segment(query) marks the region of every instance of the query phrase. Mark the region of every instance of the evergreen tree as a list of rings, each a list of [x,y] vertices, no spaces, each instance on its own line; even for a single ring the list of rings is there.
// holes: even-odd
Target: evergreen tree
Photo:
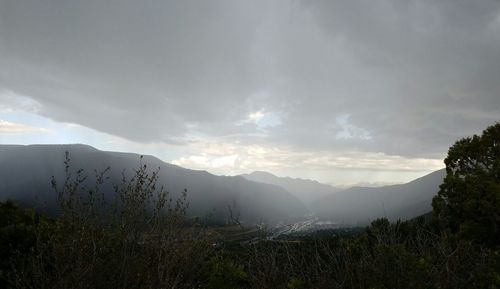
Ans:
[[[473,240],[481,244],[492,246],[500,246],[500,122],[483,131],[481,136],[476,135],[459,140],[450,148],[445,162],[447,174],[438,194],[433,200],[434,215],[440,223],[462,238]]]

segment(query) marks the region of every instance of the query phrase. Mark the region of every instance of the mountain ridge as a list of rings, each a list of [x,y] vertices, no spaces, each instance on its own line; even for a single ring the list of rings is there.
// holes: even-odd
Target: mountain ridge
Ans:
[[[409,219],[426,213],[432,210],[431,204],[433,198],[437,193],[445,175],[445,168],[428,174],[404,184],[400,184],[378,187],[353,187],[324,197],[318,200],[312,205],[312,209],[320,218],[332,220],[342,223],[351,225],[356,224],[365,224],[376,218],[386,217],[392,220],[401,219]]]
[[[288,191],[304,203],[309,208],[312,203],[319,198],[335,192],[339,191],[340,189],[330,185],[321,183],[315,180],[304,179],[300,178],[283,177],[279,177],[271,173],[263,171],[255,171],[251,173],[239,175],[247,179],[263,183],[276,185],[281,187]]]
[[[254,222],[264,219],[270,221],[278,221],[284,219],[301,217],[309,212],[307,208],[297,199],[287,191],[277,186],[253,182],[240,177],[217,176],[204,171],[186,169],[163,161],[153,156],[145,155],[141,161],[153,170],[159,167],[159,182],[174,196],[178,196],[183,189],[188,189],[188,199],[191,205],[189,211],[190,215],[203,216],[215,210],[214,217],[221,220],[227,217],[227,205],[236,206],[232,209],[240,211],[242,221]],[[128,174],[139,165],[140,154],[103,151],[84,144],[65,145],[0,145],[0,200],[11,199],[24,203],[33,203],[36,197],[40,198],[51,206],[55,206],[55,197],[50,184],[50,180],[53,175],[60,183],[63,178],[65,152],[68,151],[73,172],[80,168],[91,174],[94,170],[101,171],[111,166],[110,179],[117,184],[121,178],[121,172],[124,171]],[[103,186],[108,191],[113,188],[109,183]]]
[[[301,218],[312,212],[321,219],[330,220],[347,225],[367,223],[375,218],[381,217],[408,219],[431,211],[431,201],[443,179],[444,170],[437,171],[407,183],[378,187],[354,187],[342,189],[313,180],[285,177],[279,177],[268,172],[261,171],[235,176],[217,176],[203,170],[192,170],[165,162],[154,156],[144,155],[141,162],[153,170],[160,168],[160,182],[175,197],[184,189],[188,189],[188,197],[191,204],[190,214],[194,216],[202,216],[215,209],[215,219],[224,220],[227,216],[228,206],[241,213],[242,221],[254,222],[263,220],[276,221]],[[35,145],[0,145],[0,200],[11,199],[27,204],[33,204],[36,197],[54,206],[55,202],[54,194],[50,185],[51,175],[60,181],[63,176],[65,151],[69,151],[72,168],[77,169],[81,167],[87,172],[101,171],[111,166],[111,180],[120,180],[122,171],[129,173],[140,164],[140,154],[124,152],[104,151],[85,144],[71,144],[51,145],[37,144]],[[105,188],[110,191],[113,187],[108,183]]]

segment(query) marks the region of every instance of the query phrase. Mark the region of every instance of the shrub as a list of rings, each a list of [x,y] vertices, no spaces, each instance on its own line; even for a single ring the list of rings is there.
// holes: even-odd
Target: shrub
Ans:
[[[36,242],[25,266],[16,274],[15,285],[19,288],[190,288],[196,287],[197,273],[210,250],[209,242],[203,229],[192,224],[188,228],[185,224],[185,214],[187,205],[185,192],[174,201],[169,193],[157,187],[158,171],[149,172],[146,165],[141,162],[131,178],[126,177],[124,172],[121,183],[114,186],[114,202],[110,203],[99,190],[106,179],[107,170],[96,175],[94,188],[86,189],[88,177],[81,169],[74,175],[69,172],[69,158],[67,154],[66,163],[66,178],[61,186],[53,180],[53,185],[58,195],[60,214],[54,221],[42,221],[36,228]]]

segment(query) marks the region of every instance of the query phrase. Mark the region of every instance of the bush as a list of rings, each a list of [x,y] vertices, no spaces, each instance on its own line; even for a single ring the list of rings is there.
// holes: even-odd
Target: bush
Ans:
[[[69,171],[69,156],[66,158],[66,179],[60,187],[53,179],[53,185],[57,193],[60,207],[60,214],[54,221],[46,220],[39,223],[35,230],[36,240],[33,251],[26,257],[25,267],[16,273],[14,284],[19,288],[182,288],[192,288],[196,286],[197,274],[210,250],[209,242],[203,229],[193,224],[189,227],[185,225],[185,214],[187,206],[185,191],[178,199],[173,200],[168,193],[157,187],[158,171],[149,172],[146,165],[141,164],[128,179],[124,173],[121,183],[114,186],[114,203],[107,202],[99,190],[101,186],[106,180],[106,171],[96,175],[96,186],[85,191],[85,185],[88,178],[81,169],[73,176]]]
[[[342,236],[330,236],[323,234],[290,237],[277,240],[255,239],[239,242],[232,240],[230,245],[221,240],[213,241],[211,231],[186,218],[186,191],[174,200],[169,193],[156,186],[159,171],[149,172],[143,162],[130,178],[123,175],[121,183],[114,186],[113,198],[107,198],[99,191],[106,178],[107,170],[95,174],[95,187],[87,190],[88,178],[81,170],[72,175],[69,171],[69,159],[67,155],[65,181],[60,185],[53,181],[60,205],[60,214],[56,219],[50,219],[19,208],[12,203],[0,204],[0,255],[0,287],[30,288],[219,288],[297,289],[302,288],[413,288],[417,289],[434,288],[484,288],[493,289],[500,288],[500,252],[498,246],[499,239],[500,123],[487,129],[482,135],[458,141],[450,150],[446,160],[447,176],[438,194],[433,200],[434,218],[421,217],[410,221],[390,223],[387,219],[374,220],[366,229],[350,230]]]

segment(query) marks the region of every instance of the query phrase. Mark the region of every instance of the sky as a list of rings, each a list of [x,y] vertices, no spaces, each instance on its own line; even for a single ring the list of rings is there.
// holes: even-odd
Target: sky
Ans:
[[[196,1],[68,0],[0,0],[0,144],[65,143],[86,143],[99,149],[152,154],[165,161],[189,168],[206,170],[215,174],[232,175],[261,170],[284,176],[308,178],[339,185],[362,183],[402,183],[441,168],[448,149],[457,139],[478,133],[500,120],[500,0],[351,0],[347,1],[255,0]]]

